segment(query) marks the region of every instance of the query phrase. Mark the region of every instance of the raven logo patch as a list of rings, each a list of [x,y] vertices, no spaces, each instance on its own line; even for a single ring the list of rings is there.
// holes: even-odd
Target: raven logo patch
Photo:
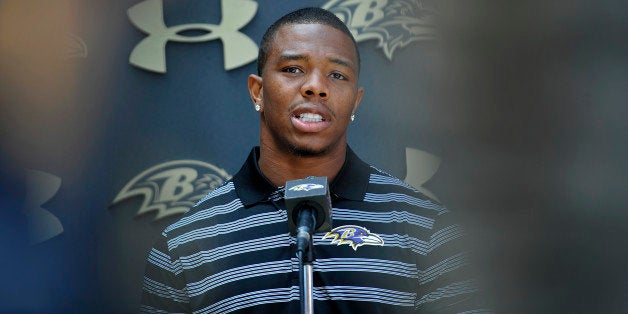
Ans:
[[[339,245],[346,244],[350,245],[356,252],[358,247],[365,245],[373,245],[384,246],[384,240],[379,235],[372,233],[367,229],[363,227],[355,225],[345,225],[337,227],[326,233],[323,237],[323,239],[331,238],[332,239],[331,243]]]
[[[311,190],[324,188],[324,186],[319,184],[310,183],[306,183],[304,184],[300,184],[290,188],[289,190],[294,191],[309,191]]]

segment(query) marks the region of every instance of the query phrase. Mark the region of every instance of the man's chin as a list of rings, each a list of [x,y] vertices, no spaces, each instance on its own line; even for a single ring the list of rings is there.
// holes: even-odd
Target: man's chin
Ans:
[[[290,145],[289,148],[290,152],[295,155],[301,157],[315,157],[324,155],[329,151],[328,147],[321,149],[316,149],[309,147],[298,146],[294,145]]]
[[[318,157],[326,155],[331,153],[337,148],[339,144],[344,143],[341,138],[340,138],[330,142],[329,141],[311,140],[300,141],[298,140],[291,141],[287,139],[283,139],[282,143],[285,148],[287,148],[290,153],[296,156],[303,157]]]

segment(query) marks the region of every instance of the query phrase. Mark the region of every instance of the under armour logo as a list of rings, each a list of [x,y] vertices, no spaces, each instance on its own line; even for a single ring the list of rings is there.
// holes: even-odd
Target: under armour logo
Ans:
[[[23,210],[27,218],[30,242],[30,244],[37,244],[48,240],[62,233],[64,229],[60,219],[43,207],[45,203],[52,199],[57,193],[61,187],[62,179],[49,173],[35,170],[27,170],[26,175],[26,196]]]
[[[130,8],[127,13],[134,26],[149,35],[134,47],[128,61],[133,65],[146,70],[162,73],[166,73],[166,63],[165,48],[168,41],[192,43],[202,42],[220,39],[223,45],[224,65],[225,70],[230,70],[252,62],[257,58],[258,48],[255,42],[238,30],[249,23],[256,14],[258,4],[250,0],[221,0],[222,18],[219,25],[195,23],[167,27],[164,22],[162,0],[146,0]],[[200,36],[184,36],[179,33],[190,30],[196,30],[208,32]]]
[[[422,185],[432,178],[439,168],[441,162],[440,158],[427,152],[412,148],[406,146],[406,162],[407,174],[404,181],[412,186],[425,195],[437,201],[439,201],[435,194],[424,187]]]

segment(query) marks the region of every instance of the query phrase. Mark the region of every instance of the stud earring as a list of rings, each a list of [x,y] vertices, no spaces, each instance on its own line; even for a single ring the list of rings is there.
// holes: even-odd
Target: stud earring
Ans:
[[[257,104],[255,106],[255,111],[259,112],[261,110],[261,106]]]
[[[355,114],[353,114],[350,116],[350,120],[353,122],[355,119]]]

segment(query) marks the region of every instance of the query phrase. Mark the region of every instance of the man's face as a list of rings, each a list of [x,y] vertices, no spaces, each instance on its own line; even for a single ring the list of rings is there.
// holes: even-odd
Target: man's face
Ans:
[[[357,84],[359,70],[357,56],[352,40],[344,33],[329,26],[318,24],[294,24],[282,26],[277,32],[272,44],[262,76],[251,75],[249,79],[249,89],[254,102],[261,106],[261,145],[268,145],[272,148],[303,156],[322,155],[346,143],[346,132],[351,116],[359,104],[363,91]]]

